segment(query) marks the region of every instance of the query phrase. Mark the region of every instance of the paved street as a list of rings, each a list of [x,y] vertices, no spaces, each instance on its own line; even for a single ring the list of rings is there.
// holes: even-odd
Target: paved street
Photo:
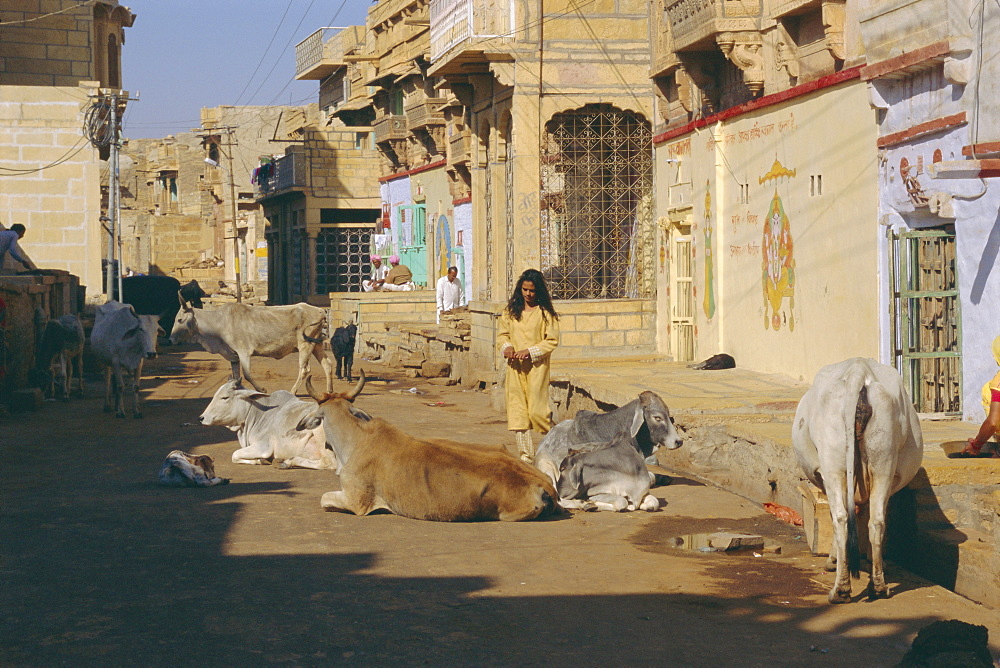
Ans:
[[[89,378],[86,399],[46,404],[41,413],[12,415],[3,429],[2,566],[4,576],[0,662],[5,665],[324,665],[333,663],[463,665],[895,665],[918,629],[936,619],[956,618],[989,626],[996,654],[1000,637],[1000,614],[890,568],[893,597],[830,607],[824,600],[832,578],[804,548],[801,534],[746,500],[679,476],[671,486],[654,490],[667,504],[660,514],[589,513],[544,522],[452,524],[421,522],[384,514],[365,518],[320,511],[319,495],[339,486],[333,473],[231,464],[235,442],[228,430],[197,426],[197,417],[228,372],[219,358],[199,351],[170,349],[148,367],[145,420],[117,420],[101,413],[97,378]],[[491,409],[487,394],[406,380],[393,370],[361,362],[375,378],[358,400],[359,406],[414,433],[493,443],[508,442],[503,416]],[[205,489],[167,489],[156,485],[156,473],[166,453],[175,448],[212,455],[231,485]],[[671,538],[720,530],[758,533],[782,553],[738,556],[689,552],[670,547]],[[254,359],[268,390],[291,387],[293,360]]]

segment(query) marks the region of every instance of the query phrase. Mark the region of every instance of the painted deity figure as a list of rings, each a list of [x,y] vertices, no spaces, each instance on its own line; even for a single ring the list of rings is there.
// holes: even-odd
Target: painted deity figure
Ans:
[[[711,195],[709,182],[706,182],[705,206],[704,215],[705,226],[703,231],[705,263],[705,294],[703,304],[703,309],[707,318],[711,319],[714,315],[716,307],[714,293],[713,240],[713,231],[711,215]]]
[[[788,323],[790,330],[794,330],[794,315],[790,312],[794,307],[794,275],[795,263],[793,253],[793,244],[789,221],[784,211],[780,197],[776,190],[765,222],[761,249],[763,293],[765,304],[765,329],[772,328],[776,331],[780,329],[782,324],[781,310],[783,299],[789,298]]]

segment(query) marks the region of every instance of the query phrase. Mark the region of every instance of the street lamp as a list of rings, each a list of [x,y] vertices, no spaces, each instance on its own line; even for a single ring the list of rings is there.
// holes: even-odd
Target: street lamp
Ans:
[[[242,279],[241,281],[239,238],[237,222],[237,208],[234,178],[231,170],[221,166],[219,162],[208,157],[204,158],[205,163],[222,169],[227,172],[229,179],[232,211],[234,262],[234,266],[236,283],[236,296],[237,302],[242,302]],[[229,159],[231,169],[232,157],[230,154]]]

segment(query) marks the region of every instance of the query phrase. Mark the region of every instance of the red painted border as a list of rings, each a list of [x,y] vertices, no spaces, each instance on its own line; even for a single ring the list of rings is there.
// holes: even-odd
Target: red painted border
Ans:
[[[918,124],[907,129],[878,138],[877,143],[877,148],[884,148],[906,142],[923,135],[941,131],[966,124],[968,119],[965,111],[959,113]]]
[[[972,145],[963,146],[962,151],[963,156],[974,157],[980,155],[990,155],[1000,153],[1000,142],[985,142]]]
[[[419,167],[382,177],[379,177],[378,182],[383,183],[416,174],[446,165],[447,161],[445,158],[436,162],[423,165]]]
[[[462,204],[471,203],[472,199],[471,195],[468,197],[453,200],[453,206],[456,206]]]
[[[693,121],[674,129],[666,131],[653,137],[653,145],[662,144],[676,137],[686,134],[703,127],[766,107],[776,105],[801,96],[848,81],[859,78],[862,66],[858,66],[799,85],[777,93],[772,94],[735,106],[713,115]]]
[[[866,81],[897,72],[947,54],[951,51],[948,41],[939,41],[892,58],[862,67],[861,78]]]

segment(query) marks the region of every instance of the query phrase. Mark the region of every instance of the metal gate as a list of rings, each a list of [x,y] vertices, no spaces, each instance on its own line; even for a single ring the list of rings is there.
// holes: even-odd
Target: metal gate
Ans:
[[[896,366],[900,370],[917,411],[923,413],[961,414],[961,369],[961,319],[954,231],[936,229],[898,232],[889,231],[892,341]]]
[[[670,309],[671,319],[670,340],[675,361],[690,361],[694,359],[694,326],[695,304],[693,289],[693,270],[692,239],[690,234],[675,233],[671,236],[670,279],[671,284],[670,301]]]
[[[542,146],[541,169],[541,266],[553,298],[649,298],[655,294],[655,267],[652,207],[652,142],[649,124],[638,115],[603,104],[591,104],[575,110],[558,114],[547,124]]]
[[[333,292],[361,292],[360,280],[367,275],[372,227],[356,228],[328,227],[320,229],[316,241],[316,293],[323,295]]]

